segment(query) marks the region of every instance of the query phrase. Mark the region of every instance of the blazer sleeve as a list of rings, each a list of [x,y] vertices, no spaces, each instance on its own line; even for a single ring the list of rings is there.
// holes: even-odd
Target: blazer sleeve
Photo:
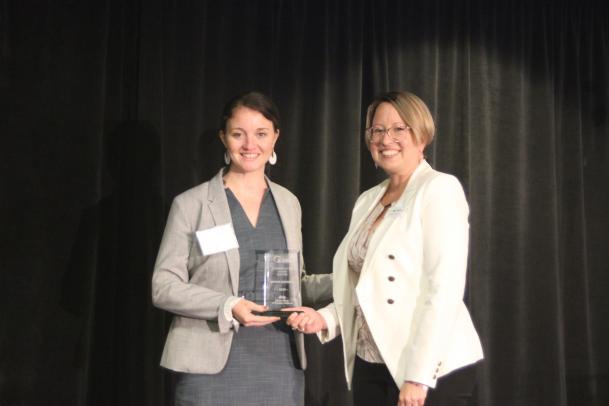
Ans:
[[[461,184],[455,177],[448,175],[433,178],[427,183],[421,203],[420,219],[422,228],[423,260],[423,276],[428,279],[428,288],[421,311],[417,329],[414,334],[412,344],[408,349],[404,380],[418,382],[434,388],[436,383],[435,371],[444,357],[447,344],[457,320],[464,293],[468,252],[469,226],[468,220],[469,210]]]
[[[333,275],[329,274],[307,275],[305,270],[303,267],[301,283],[302,289],[302,300],[304,306],[310,306],[314,307],[320,303],[326,302],[332,299]]]
[[[301,224],[302,211],[298,199],[290,192],[286,188],[287,196],[289,196],[294,214],[294,220],[296,224],[296,230],[300,242],[301,264],[301,292],[303,305],[315,307],[317,304],[326,302],[332,299],[332,295],[333,279],[332,274],[318,274],[308,275],[304,263]],[[286,233],[291,231],[285,230]],[[279,189],[279,191],[285,189]]]
[[[224,308],[224,304],[231,296],[194,284],[189,283],[188,261],[194,236],[194,231],[179,195],[174,201],[171,208],[155,266],[152,281],[152,299],[154,306],[185,317],[209,320],[217,320],[220,310]],[[224,331],[231,326],[221,326]]]
[[[341,331],[336,308],[334,303],[332,303],[326,307],[317,311],[325,320],[327,325],[327,329],[320,331],[316,333],[321,343],[324,344],[332,340],[340,335]]]

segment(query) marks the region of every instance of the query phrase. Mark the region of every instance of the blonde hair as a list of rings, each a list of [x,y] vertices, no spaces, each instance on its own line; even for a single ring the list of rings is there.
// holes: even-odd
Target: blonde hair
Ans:
[[[435,125],[433,119],[429,110],[425,103],[418,97],[411,93],[403,91],[393,91],[378,95],[367,109],[366,128],[370,128],[377,108],[381,104],[385,102],[390,103],[397,111],[400,116],[404,121],[412,130],[414,135],[413,140],[416,146],[425,141],[426,148],[432,142],[435,134]],[[370,140],[365,136],[366,145],[370,150]]]

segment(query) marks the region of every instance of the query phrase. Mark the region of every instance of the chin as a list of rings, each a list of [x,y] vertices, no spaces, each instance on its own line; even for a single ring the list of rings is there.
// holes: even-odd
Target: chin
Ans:
[[[385,170],[398,169],[403,165],[400,165],[400,162],[394,161],[384,161],[379,164],[379,166]]]
[[[262,165],[257,164],[255,165],[251,164],[248,164],[244,165],[236,165],[238,170],[245,173],[256,172],[261,170],[264,171],[264,164]]]

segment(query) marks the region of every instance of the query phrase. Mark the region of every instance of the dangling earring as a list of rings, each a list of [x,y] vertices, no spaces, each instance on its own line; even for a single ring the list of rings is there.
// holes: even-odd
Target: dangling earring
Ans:
[[[379,163],[375,162],[375,169],[378,169],[378,164]]]
[[[227,151],[224,154],[224,160],[226,164],[226,165],[230,165],[231,161],[230,157]]]
[[[268,162],[272,165],[275,165],[277,161],[277,155],[273,148],[272,155],[270,157]]]

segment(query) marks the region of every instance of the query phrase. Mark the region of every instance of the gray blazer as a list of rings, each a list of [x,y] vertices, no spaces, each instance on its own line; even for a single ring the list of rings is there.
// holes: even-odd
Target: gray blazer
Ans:
[[[175,313],[162,356],[161,365],[169,369],[182,372],[214,374],[222,370],[227,360],[234,332],[230,327],[232,322],[224,317],[222,310],[226,301],[238,292],[240,260],[238,248],[206,256],[202,255],[196,239],[195,232],[231,223],[231,216],[223,184],[224,168],[213,179],[183,193],[175,198],[171,208],[155,266],[152,282],[152,297],[154,306]],[[297,198],[285,188],[266,179],[275,200],[284,229],[288,249],[302,251],[301,218],[301,209]],[[303,304],[313,305],[317,302],[332,299],[332,274],[307,276],[302,266],[302,294]],[[307,368],[303,334],[295,331],[296,345],[302,368]]]

